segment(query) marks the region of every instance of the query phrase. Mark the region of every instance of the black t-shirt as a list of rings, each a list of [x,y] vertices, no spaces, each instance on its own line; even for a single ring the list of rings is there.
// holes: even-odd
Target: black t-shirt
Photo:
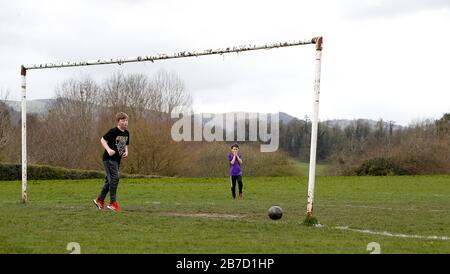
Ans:
[[[112,160],[116,161],[120,163],[121,158],[125,151],[125,146],[130,144],[129,143],[129,134],[128,130],[122,131],[118,128],[117,127],[110,129],[102,138],[106,140],[109,147],[110,148],[116,152],[113,156],[109,156],[109,155],[106,150],[104,150],[103,159],[104,161],[108,160]]]

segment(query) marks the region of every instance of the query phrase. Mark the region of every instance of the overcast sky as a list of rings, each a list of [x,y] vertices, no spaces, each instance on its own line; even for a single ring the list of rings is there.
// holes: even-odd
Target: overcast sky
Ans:
[[[65,61],[78,61],[105,58],[128,57],[252,44],[300,40],[317,36],[324,36],[322,66],[320,120],[362,118],[391,120],[403,125],[419,119],[438,118],[450,110],[450,0],[386,0],[246,1],[242,0],[212,1],[160,1],[130,0],[50,1],[0,0],[0,90],[9,90],[9,99],[20,100],[20,65]],[[153,74],[161,69],[177,73],[184,81],[194,100],[194,109],[199,112],[255,111],[266,112],[282,111],[298,117],[311,116],[314,76],[314,45],[295,47],[217,56],[209,56],[143,63],[29,71],[27,79],[29,99],[53,98],[55,87],[66,79],[88,75],[100,82],[115,72]]]

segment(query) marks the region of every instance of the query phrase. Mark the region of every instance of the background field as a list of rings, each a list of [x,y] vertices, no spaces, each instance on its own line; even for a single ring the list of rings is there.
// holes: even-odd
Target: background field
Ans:
[[[379,242],[382,253],[450,253],[450,239],[405,238],[368,234],[352,231],[335,229],[339,226],[408,235],[450,237],[450,176],[402,176],[398,177],[317,177],[315,213],[323,227],[315,228],[302,225],[306,203],[307,177],[254,177],[244,178],[245,196],[243,200],[231,200],[228,178],[185,178],[123,179],[120,183],[118,195],[123,210],[120,214],[95,209],[91,201],[97,194],[102,184],[101,180],[29,181],[29,205],[20,204],[20,181],[0,181],[0,253],[69,253],[66,247],[69,242],[78,242],[81,246],[81,253],[370,253],[366,249],[368,242]],[[284,210],[284,217],[278,221],[272,221],[265,215],[270,205],[280,205]]]

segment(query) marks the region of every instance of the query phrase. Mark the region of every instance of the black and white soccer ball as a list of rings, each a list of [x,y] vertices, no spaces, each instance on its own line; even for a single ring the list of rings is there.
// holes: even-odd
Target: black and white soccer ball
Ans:
[[[283,211],[281,207],[277,206],[271,206],[268,211],[268,215],[270,219],[275,220],[281,219],[282,215],[283,215]]]

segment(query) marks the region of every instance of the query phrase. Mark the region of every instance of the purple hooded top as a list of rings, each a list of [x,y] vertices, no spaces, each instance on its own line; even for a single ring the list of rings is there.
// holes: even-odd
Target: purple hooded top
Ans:
[[[234,165],[230,163],[234,156],[232,153],[229,153],[228,158],[229,166],[230,176],[242,176],[242,171],[239,162],[236,157],[236,159]],[[238,154],[239,158],[243,159],[242,156],[243,155]]]

